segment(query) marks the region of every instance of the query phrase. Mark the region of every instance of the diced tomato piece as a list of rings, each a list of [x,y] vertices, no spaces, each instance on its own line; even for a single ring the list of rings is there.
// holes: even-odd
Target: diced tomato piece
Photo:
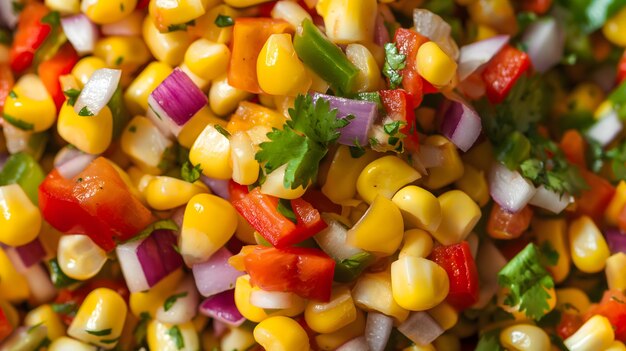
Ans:
[[[552,4],[552,0],[523,0],[525,1],[521,1],[523,10],[526,11],[532,12],[539,15],[545,14],[550,8]]]
[[[30,2],[20,14],[18,26],[16,31],[10,51],[10,65],[14,72],[22,72],[31,66],[36,52],[42,45],[52,30],[50,23],[43,23],[42,20],[50,11],[46,6],[38,2]]]
[[[498,54],[489,61],[482,74],[483,79],[486,85],[486,93],[490,102],[495,103],[499,103],[503,101],[522,74],[528,70],[531,64],[529,56],[525,53],[510,45],[506,45]]]
[[[569,162],[578,165],[579,167],[586,168],[586,163],[585,159],[586,147],[585,141],[580,132],[574,129],[571,129],[566,131],[563,135],[559,144],[560,149],[562,150]]]
[[[475,261],[471,254],[468,242],[464,241],[460,243],[446,246],[439,246],[434,248],[429,258],[446,270],[449,278],[450,286],[448,295],[446,301],[459,311],[465,309],[474,304],[478,301],[479,293],[479,279]]]
[[[14,79],[13,74],[9,65],[5,64],[0,64],[0,116],[2,115],[5,102],[6,99],[14,85]]]
[[[69,74],[76,63],[80,58],[70,43],[65,43],[53,57],[42,62],[38,67],[38,74],[44,85],[52,97],[57,107],[58,111],[66,99],[65,98],[58,78],[63,75]]]
[[[293,235],[295,236],[294,243],[298,243],[316,234],[327,227],[327,225],[322,219],[318,210],[313,207],[310,203],[301,198],[291,200],[292,209],[296,217],[297,221],[296,229]]]
[[[578,212],[589,216],[597,220],[601,219],[604,213],[604,212],[615,193],[615,188],[605,179],[591,172],[581,169],[580,170],[581,174],[588,186],[587,190],[582,191],[580,196],[576,199],[577,208]]]
[[[142,10],[146,8],[150,4],[150,0],[140,0],[138,1],[137,2],[137,6],[135,8],[138,10]]]
[[[417,72],[416,62],[416,58],[419,47],[428,41],[428,38],[411,29],[398,28],[394,35],[394,41],[400,54],[406,55],[406,67],[399,72],[402,77],[402,87],[411,95],[413,106],[420,106],[424,92],[423,86],[424,82]]]
[[[615,338],[623,342],[626,342],[626,297],[620,290],[607,290],[604,294],[602,300],[597,304],[591,306],[585,314],[585,320],[587,320],[594,315],[601,315],[606,317],[610,322],[614,329],[615,334]]]
[[[244,185],[239,184],[235,182],[231,179],[228,184],[228,189],[230,197],[230,201],[240,200],[248,194],[248,187]]]
[[[561,313],[561,319],[559,323],[556,328],[556,331],[559,337],[561,337],[563,340],[566,339],[577,331],[583,323],[583,320],[581,316],[577,314],[566,312]]]
[[[39,188],[39,205],[44,219],[57,229],[65,233],[80,234],[86,234],[97,244],[106,251],[110,251],[116,247],[116,241],[124,241],[131,238],[155,220],[153,214],[139,200],[134,197],[116,170],[106,159],[99,157],[73,179],[66,179],[61,176],[56,169],[47,176]]]
[[[405,91],[401,89],[397,89],[393,90],[380,90],[379,93],[384,107],[388,116],[395,121],[402,121],[406,123],[399,131],[406,136],[403,141],[405,148],[410,151],[415,152],[419,150],[419,141],[418,132],[416,126],[416,119],[414,111],[414,107],[411,96]]]
[[[258,5],[258,13],[259,17],[271,17],[271,12],[275,6],[277,2],[278,1],[269,1]]]
[[[293,292],[302,297],[326,302],[330,300],[334,271],[335,261],[319,249],[298,247],[278,248],[257,246],[254,250],[248,253],[244,258],[244,265],[246,270],[250,275],[251,283],[267,291],[274,291]]]
[[[499,239],[515,239],[522,235],[528,228],[533,215],[533,212],[530,206],[525,206],[523,209],[516,213],[509,212],[496,203],[494,203],[490,215],[488,222],[487,231],[492,238]]]
[[[625,50],[618,64],[617,69],[617,84],[619,84],[626,79],[626,50]]]
[[[13,327],[9,321],[2,307],[0,307],[0,342],[12,333],[13,329]]]

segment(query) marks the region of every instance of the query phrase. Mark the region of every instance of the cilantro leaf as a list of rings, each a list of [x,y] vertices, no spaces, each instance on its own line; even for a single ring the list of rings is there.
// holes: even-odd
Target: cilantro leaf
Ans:
[[[201,164],[192,165],[189,161],[185,161],[181,168],[181,175],[182,179],[188,182],[193,183],[199,179],[202,174],[203,168],[202,170]]]
[[[291,119],[286,122],[287,126],[302,133],[307,137],[320,144],[327,147],[329,144],[334,142],[339,138],[340,134],[338,130],[348,125],[350,121],[355,117],[351,115],[341,119],[337,119],[337,109],[330,109],[330,103],[324,99],[320,98],[313,102],[311,95],[299,95],[294,104],[294,108],[288,110]]]
[[[70,106],[74,106],[77,100],[77,99],[81,92],[81,90],[80,90],[72,88],[67,90],[66,89],[63,93],[68,99],[68,105]]]
[[[94,116],[94,114],[89,110],[87,106],[85,106],[79,111],[78,115],[81,116]]]
[[[182,335],[178,326],[174,326],[167,331],[167,334],[172,338],[176,345],[177,349],[181,349],[185,347],[184,339]]]
[[[40,23],[46,23],[50,25],[50,26],[54,28],[60,26],[60,13],[57,11],[51,11],[41,19]]]
[[[611,161],[611,167],[616,179],[621,180],[626,180],[626,141],[620,145],[610,150],[605,153],[606,158]]]
[[[297,219],[295,214],[292,209],[290,201],[285,199],[280,199],[278,203],[277,210],[277,211],[289,220],[294,223],[297,223]]]
[[[133,237],[121,243],[123,244],[143,239],[151,235],[153,231],[164,229],[167,230],[178,231],[179,229],[178,225],[174,221],[170,219],[164,219],[153,222]]]
[[[214,22],[216,26],[221,28],[226,27],[232,26],[234,25],[234,21],[232,17],[226,15],[218,14]]]
[[[170,296],[164,301],[164,306],[163,304],[164,310],[166,312],[171,309],[179,298],[183,298],[187,296],[189,294],[186,292],[181,292],[181,293]]]
[[[112,333],[112,329],[110,328],[106,329],[98,330],[85,330],[88,334],[96,336],[106,336],[111,334]]]
[[[544,258],[548,265],[553,266],[557,264],[559,258],[559,254],[555,249],[550,242],[551,241],[545,241],[540,247],[540,251],[543,258]]]
[[[393,43],[386,43],[384,47],[385,49],[385,62],[383,68],[383,75],[389,78],[390,84],[390,88],[393,89],[397,88],[402,82],[402,77],[398,71],[406,67],[406,55],[400,54],[395,44]]]
[[[145,340],[147,332],[147,328],[149,321],[150,323],[151,318],[150,314],[147,312],[142,312],[140,315],[140,321],[135,327],[133,331],[133,335],[135,340],[137,344],[141,344]]]
[[[476,347],[475,351],[503,351],[504,349],[499,342],[499,334],[500,330],[496,329],[489,332],[484,333],[480,336],[479,341]]]
[[[5,113],[3,116],[4,120],[15,127],[26,131],[29,131],[34,129],[34,124],[25,121],[11,116]]]
[[[225,137],[228,138],[232,137],[231,136],[230,132],[229,132],[221,126],[217,124],[215,124],[214,127],[217,131]]]

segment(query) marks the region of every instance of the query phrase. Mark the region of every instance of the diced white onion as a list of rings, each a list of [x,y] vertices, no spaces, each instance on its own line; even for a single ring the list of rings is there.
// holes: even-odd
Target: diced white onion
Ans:
[[[620,133],[623,128],[622,122],[620,120],[615,110],[612,110],[610,113],[604,116],[590,127],[586,134],[590,138],[594,140],[604,147],[614,140],[616,136]]]
[[[83,108],[87,108],[90,113],[97,116],[103,108],[107,105],[118,86],[121,76],[121,70],[115,69],[103,68],[95,71],[85,85],[80,94],[74,106],[75,113],[79,113]]]
[[[542,185],[536,189],[538,190],[529,202],[530,204],[550,211],[553,213],[557,214],[564,210],[573,200],[569,194],[565,193],[561,195],[551,190],[547,189]]]
[[[510,212],[515,213],[523,209],[530,200],[535,195],[536,190],[532,183],[523,177],[519,172],[510,170],[505,166],[499,163],[495,163],[492,167],[489,177],[489,185],[490,193],[495,202],[505,209]]]
[[[260,308],[269,309],[285,309],[293,307],[296,297],[294,293],[288,292],[269,291],[261,290],[253,290],[250,295],[250,303],[255,306]]]

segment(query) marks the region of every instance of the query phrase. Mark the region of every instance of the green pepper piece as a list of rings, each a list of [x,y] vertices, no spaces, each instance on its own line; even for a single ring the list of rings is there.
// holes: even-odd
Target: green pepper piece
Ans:
[[[344,96],[353,91],[354,86],[359,70],[347,58],[340,48],[328,40],[321,32],[309,19],[303,21],[301,26],[298,29],[294,39],[294,48],[300,59],[317,74],[331,85],[336,94]]]
[[[497,159],[502,162],[510,169],[515,169],[525,160],[529,157],[531,146],[529,140],[522,133],[515,131],[509,135],[509,136],[498,149],[497,154]]]
[[[9,157],[0,173],[0,186],[18,183],[20,185],[32,202],[36,205],[38,204],[38,188],[45,177],[45,175],[42,169],[36,160],[28,154],[20,152]]]

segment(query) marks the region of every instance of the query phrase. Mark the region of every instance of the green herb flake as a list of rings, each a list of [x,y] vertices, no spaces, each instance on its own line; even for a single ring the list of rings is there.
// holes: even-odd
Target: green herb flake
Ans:
[[[134,125],[133,125],[129,127],[128,130],[131,133],[135,133],[137,131],[137,127]]]
[[[11,90],[8,95],[12,98],[15,99],[19,98],[18,97],[18,96],[15,92],[14,90]]]
[[[402,82],[402,77],[398,71],[404,69],[406,65],[406,55],[400,54],[395,44],[393,43],[386,43],[384,47],[385,51],[385,62],[383,68],[383,75],[389,79],[391,89],[397,88]]]
[[[98,330],[85,330],[88,334],[96,336],[107,336],[111,334],[112,333],[112,329],[110,328],[106,329]]]
[[[234,21],[232,17],[226,15],[218,14],[214,22],[216,26],[220,27],[220,28],[232,26],[234,25]]]
[[[355,138],[354,145],[349,147],[349,150],[352,158],[359,158],[363,156],[366,152],[365,148],[364,147],[360,145],[359,141]]]
[[[77,306],[75,302],[68,302],[66,303],[52,303],[51,306],[52,310],[56,313],[62,314],[69,315],[76,312],[77,308]]]
[[[500,330],[496,329],[486,333],[484,333],[480,336],[479,341],[476,347],[475,351],[504,351],[505,349],[500,345],[499,340],[499,336]]]
[[[85,106],[79,111],[78,115],[81,116],[94,116],[94,114],[89,110],[87,106]]]
[[[183,23],[181,24],[173,24],[167,27],[167,32],[184,31],[187,29],[187,24]]]
[[[217,131],[225,137],[228,138],[232,137],[231,136],[230,132],[229,132],[221,126],[217,124],[215,124],[214,127]]]
[[[201,164],[192,165],[189,161],[185,161],[181,168],[181,175],[182,179],[188,182],[193,183],[195,182],[201,177],[203,169],[202,170]]]
[[[185,347],[184,339],[182,335],[178,326],[174,326],[167,331],[167,335],[171,337],[173,340],[176,346],[179,350]]]
[[[74,106],[81,92],[81,90],[80,90],[72,88],[64,91],[63,93],[68,99],[68,105],[70,106]]]
[[[116,343],[120,340],[121,336],[116,337],[118,338],[108,339],[103,339],[99,341],[100,343],[107,344],[112,344]]]
[[[153,232],[157,230],[165,230],[178,231],[179,229],[178,225],[174,221],[170,219],[163,219],[155,222],[149,225],[135,236],[130,239],[126,241],[121,243],[122,244],[144,239],[148,237]]]
[[[546,263],[550,266],[555,266],[557,263],[559,258],[559,254],[555,249],[550,242],[551,241],[545,241],[540,247],[540,252]]]
[[[147,333],[147,328],[149,321],[150,323],[151,318],[150,314],[147,312],[143,312],[139,315],[140,319],[138,323],[135,327],[133,331],[133,335],[135,340],[137,344],[139,344],[143,343],[146,337]]]
[[[60,13],[57,11],[51,11],[41,19],[41,23],[46,23],[50,25],[54,28],[60,26]]]
[[[399,132],[400,127],[406,124],[402,121],[394,121],[384,125],[383,128],[385,133],[391,136],[393,136]]]
[[[119,58],[118,56],[114,63],[116,66],[120,66],[123,62],[124,61],[124,57],[123,56],[119,56]]]
[[[291,203],[289,200],[283,199],[279,199],[277,207],[277,211],[289,220],[294,223],[297,223],[297,219],[295,214],[292,208]]]
[[[51,280],[56,288],[62,288],[67,287],[79,282],[69,277],[62,271],[58,262],[56,258],[49,260],[48,263],[50,273]]]
[[[181,293],[173,295],[167,298],[164,303],[163,307],[166,312],[171,309],[179,298],[183,298],[187,296],[189,294],[186,292],[181,292]]]
[[[18,14],[24,9],[25,5],[20,1],[14,0],[11,4],[13,13],[17,15]]]
[[[3,116],[4,120],[6,121],[15,127],[26,131],[32,131],[34,128],[34,124],[13,117],[5,113]]]

